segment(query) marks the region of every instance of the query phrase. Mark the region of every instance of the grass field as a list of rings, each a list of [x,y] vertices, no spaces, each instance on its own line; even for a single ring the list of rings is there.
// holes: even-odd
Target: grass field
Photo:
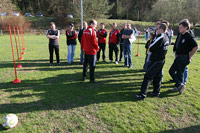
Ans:
[[[49,67],[48,41],[44,35],[25,35],[26,53],[22,62],[23,68],[17,69],[18,73],[18,78],[23,82],[20,84],[12,84],[14,77],[14,73],[11,49],[9,35],[1,36],[0,47],[0,120],[8,113],[15,113],[19,118],[19,122],[16,128],[12,129],[11,132],[18,133],[36,132],[39,133],[50,132],[54,133],[65,132],[113,132],[117,133],[134,132],[187,132],[200,133],[200,82],[198,81],[200,77],[200,51],[195,55],[189,67],[189,77],[186,90],[182,96],[177,93],[171,93],[167,90],[172,89],[174,84],[169,82],[170,78],[168,71],[174,59],[174,54],[170,45],[164,68],[164,77],[161,90],[161,94],[159,98],[148,97],[143,101],[137,101],[133,96],[139,92],[143,78],[144,72],[140,72],[143,66],[145,55],[145,51],[144,46],[145,42],[143,38],[140,41],[140,56],[136,57],[137,40],[133,45],[133,49],[132,53],[133,59],[133,69],[124,68],[122,62],[118,65],[100,62],[97,63],[95,76],[98,83],[93,84],[89,83],[89,79],[85,82],[82,81],[82,67],[79,63],[80,45],[78,44],[76,48],[75,61],[74,65],[68,65],[66,60],[67,54],[67,49],[65,36],[61,36],[60,41],[60,48],[61,66],[54,65],[53,67]],[[3,130],[1,126],[0,132],[7,132],[10,130]],[[108,56],[108,47],[107,49],[107,58]]]

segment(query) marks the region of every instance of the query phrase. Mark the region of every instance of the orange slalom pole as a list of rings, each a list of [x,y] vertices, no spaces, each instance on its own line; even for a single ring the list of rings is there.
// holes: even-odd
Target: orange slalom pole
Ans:
[[[22,68],[22,65],[20,64],[19,55],[17,43],[16,34],[15,30],[15,26],[13,26],[13,28],[15,39],[16,46],[18,59],[18,63],[17,68]]]
[[[23,28],[21,26],[20,28],[21,34],[21,38],[22,42],[23,50],[22,54],[25,54],[24,50],[25,51],[26,50],[24,40]]]
[[[15,72],[15,80],[13,82],[14,84],[21,83],[21,80],[17,78],[16,64],[15,63],[14,51],[12,39],[11,27],[9,25],[9,31],[10,35],[11,45],[13,57],[14,66]]]
[[[139,56],[139,42],[140,34],[140,30],[139,28],[138,37],[138,42],[137,55],[135,56]]]
[[[18,39],[20,52],[20,58],[18,59],[23,60],[21,49],[20,38],[19,36],[20,32],[19,34],[19,29],[17,25],[17,29]]]

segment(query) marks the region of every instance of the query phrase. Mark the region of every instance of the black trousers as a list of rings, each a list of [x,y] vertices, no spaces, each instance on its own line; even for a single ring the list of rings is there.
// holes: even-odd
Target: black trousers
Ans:
[[[100,43],[98,44],[100,49],[99,50],[97,53],[97,60],[101,59],[100,58],[100,56],[101,50],[103,52],[102,57],[103,61],[105,61],[106,55],[106,44]]]
[[[169,68],[169,73],[175,82],[176,84],[174,85],[178,88],[180,85],[184,84],[184,73],[186,66],[190,63],[189,58],[189,56],[187,55],[183,55],[181,56],[177,56],[174,61],[170,69]]]
[[[151,61],[144,76],[144,78],[141,88],[141,96],[142,94],[145,98],[147,95],[147,91],[153,79],[153,93],[158,94],[160,93],[161,84],[163,75],[162,72],[162,71],[165,61],[159,61],[157,62],[153,61],[152,63]]]
[[[91,81],[95,80],[94,76],[96,61],[96,55],[89,55],[85,54],[84,62],[83,67],[83,77],[87,77],[88,63],[90,67],[90,81]]]
[[[120,56],[119,60],[122,61],[123,55],[123,43],[120,43]]]
[[[53,58],[54,48],[55,50],[55,51],[57,63],[60,63],[59,50],[59,45],[49,45],[49,49],[50,59],[50,63],[53,63]]]
[[[109,60],[113,60],[113,50],[115,53],[116,60],[114,61],[118,61],[118,55],[119,51],[118,44],[109,44]]]

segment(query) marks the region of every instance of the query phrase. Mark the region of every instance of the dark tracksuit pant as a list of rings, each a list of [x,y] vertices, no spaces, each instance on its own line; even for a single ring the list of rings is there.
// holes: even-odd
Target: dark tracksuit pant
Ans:
[[[159,94],[160,92],[161,85],[162,79],[163,76],[162,71],[165,61],[151,61],[148,67],[145,76],[144,74],[144,78],[141,88],[141,96],[142,94],[145,98],[147,95],[147,91],[152,80],[153,80],[153,89],[154,87],[153,92],[155,94]]]
[[[54,50],[55,48],[56,60],[57,58],[57,63],[60,63],[59,52],[59,45],[49,45],[49,49],[50,59],[50,63],[53,63],[53,56]]]
[[[97,53],[97,60],[101,59],[100,58],[100,56],[101,50],[103,52],[102,57],[103,61],[105,61],[106,55],[106,44],[100,43],[98,44],[100,49],[99,50]]]
[[[175,58],[174,62],[171,67],[169,71],[169,73],[175,82],[176,84],[174,85],[178,88],[179,86],[184,84],[184,73],[186,66],[190,63],[189,58],[189,56],[187,55],[179,55]]]
[[[123,43],[120,43],[120,56],[119,61],[122,61],[123,55]]]
[[[96,55],[89,55],[85,54],[84,62],[83,67],[83,77],[87,77],[88,63],[90,67],[90,81],[94,81],[95,80],[94,75],[95,68],[96,62]]]
[[[116,60],[114,61],[118,61],[118,55],[119,51],[118,44],[109,44],[109,60],[113,60],[113,50],[115,53]]]

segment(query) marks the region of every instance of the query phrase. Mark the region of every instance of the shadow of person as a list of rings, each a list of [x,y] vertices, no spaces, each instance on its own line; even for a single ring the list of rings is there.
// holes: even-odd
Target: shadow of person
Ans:
[[[89,83],[89,81],[85,82],[81,81],[82,77],[82,73],[79,72],[70,74],[62,74],[52,77],[42,79],[34,80],[24,80],[22,84],[2,83],[0,89],[6,92],[11,92],[16,94],[9,96],[10,100],[18,98],[17,102],[0,104],[0,113],[17,113],[38,111],[45,110],[67,110],[73,108],[81,107],[86,106],[92,104],[104,103],[123,102],[130,101],[134,102],[137,101],[133,97],[137,92],[141,85],[141,80],[133,76],[141,73],[135,69],[135,74],[133,70],[123,71],[125,70],[117,70],[115,71],[99,71],[95,74],[99,75],[98,77],[98,82],[94,84]],[[104,78],[112,75],[115,77],[111,79],[109,78]],[[23,91],[28,91],[28,94],[24,94]],[[128,74],[125,79],[124,74]]]

